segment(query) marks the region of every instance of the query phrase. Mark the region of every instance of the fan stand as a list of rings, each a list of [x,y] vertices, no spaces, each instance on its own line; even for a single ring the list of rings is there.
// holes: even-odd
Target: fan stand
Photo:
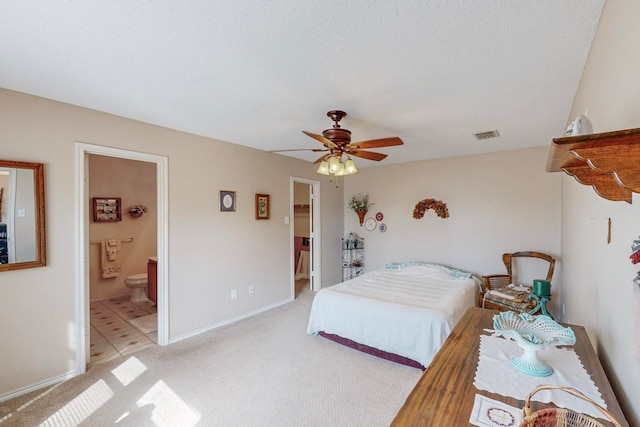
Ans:
[[[327,129],[322,132],[323,136],[333,142],[340,147],[347,144],[351,143],[351,131],[347,129],[341,128],[339,123],[341,119],[345,117],[348,114],[346,112],[339,110],[332,110],[327,113],[327,116],[335,123],[331,129]]]
[[[334,123],[333,127],[337,129],[340,128],[339,122],[340,122],[342,118],[344,118],[347,114],[346,112],[339,110],[332,110],[328,112],[327,111],[327,116],[331,118],[331,120],[335,122]]]

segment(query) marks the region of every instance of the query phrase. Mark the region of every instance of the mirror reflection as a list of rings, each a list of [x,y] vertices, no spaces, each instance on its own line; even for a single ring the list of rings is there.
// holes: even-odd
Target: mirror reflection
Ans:
[[[0,160],[0,271],[42,266],[46,265],[45,225],[44,218],[44,187],[43,164],[35,163]]]

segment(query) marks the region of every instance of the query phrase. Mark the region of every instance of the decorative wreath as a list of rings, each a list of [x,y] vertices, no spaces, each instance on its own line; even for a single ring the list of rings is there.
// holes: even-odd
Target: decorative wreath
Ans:
[[[439,218],[449,218],[449,213],[446,205],[444,202],[430,198],[421,200],[417,203],[413,211],[413,218],[418,219],[422,219],[425,213],[428,209],[433,209]]]

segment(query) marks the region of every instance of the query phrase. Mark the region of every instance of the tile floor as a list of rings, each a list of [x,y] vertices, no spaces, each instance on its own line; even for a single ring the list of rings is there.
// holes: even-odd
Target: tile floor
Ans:
[[[145,347],[157,344],[157,330],[145,333],[143,328],[138,328],[128,322],[130,320],[158,313],[156,304],[148,300],[134,303],[130,301],[130,294],[90,302],[90,356],[89,367],[141,349]]]
[[[300,279],[295,281],[295,296],[297,297],[303,292],[307,291],[309,288],[310,284],[310,280],[308,279]]]

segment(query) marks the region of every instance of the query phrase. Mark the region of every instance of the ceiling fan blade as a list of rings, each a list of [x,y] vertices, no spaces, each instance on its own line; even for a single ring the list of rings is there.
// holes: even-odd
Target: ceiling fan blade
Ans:
[[[358,150],[359,151],[346,151],[348,154],[354,156],[364,158],[370,160],[378,161],[382,160],[388,156],[385,154],[378,153]]]
[[[320,142],[324,145],[329,148],[338,148],[338,147],[335,143],[321,135],[311,133],[306,131],[301,131],[305,134],[315,139]]]
[[[327,159],[331,156],[331,153],[327,153],[319,158],[315,161],[313,162],[314,164],[319,163]]]
[[[403,141],[397,137],[391,137],[387,138],[384,138],[351,143],[347,145],[347,148],[352,149],[361,149],[376,148],[392,146],[403,145]]]
[[[303,151],[322,152],[329,150],[327,149],[321,149],[319,148],[315,149],[307,148],[305,149],[292,149],[274,150],[270,150],[267,152],[274,153],[284,152],[299,151]]]

